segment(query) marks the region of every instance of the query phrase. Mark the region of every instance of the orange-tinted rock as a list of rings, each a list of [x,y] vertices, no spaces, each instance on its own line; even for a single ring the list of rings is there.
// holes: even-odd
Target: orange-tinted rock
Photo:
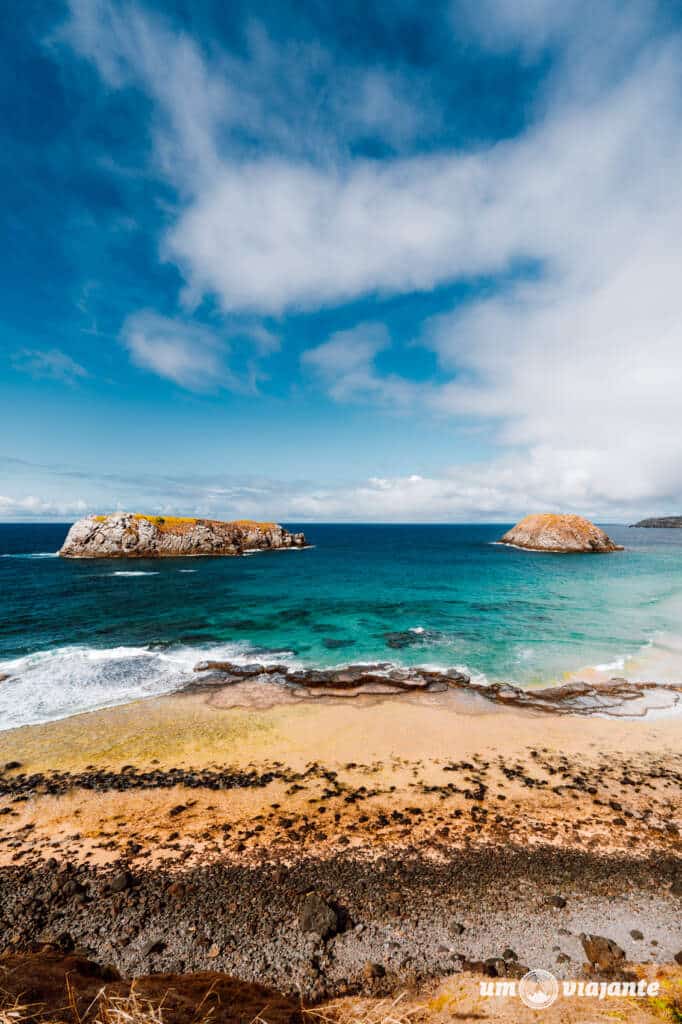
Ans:
[[[72,526],[59,553],[63,558],[147,558],[207,555],[239,555],[246,551],[306,547],[305,536],[301,533],[291,533],[276,523],[260,523],[248,520],[228,522],[190,517],[171,517],[124,513],[117,513],[110,515],[94,515],[81,519]]]
[[[605,553],[623,549],[600,528],[583,517],[572,514],[558,514],[546,513],[528,515],[518,523],[501,538],[501,543],[525,549],[549,552],[567,552]]]

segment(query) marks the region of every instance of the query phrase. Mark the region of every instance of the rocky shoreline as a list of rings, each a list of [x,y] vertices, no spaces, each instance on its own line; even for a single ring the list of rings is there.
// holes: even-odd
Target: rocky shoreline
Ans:
[[[66,953],[76,951],[127,974],[219,971],[312,1001],[360,992],[380,993],[464,970],[479,970],[491,976],[518,977],[529,967],[543,966],[559,976],[576,976],[587,958],[581,935],[602,934],[624,952],[611,966],[624,967],[625,960],[641,962],[653,954],[659,961],[672,961],[682,948],[682,875],[678,858],[607,857],[543,847],[532,851],[513,848],[452,851],[438,859],[420,849],[366,860],[343,854],[326,860],[302,857],[290,862],[243,865],[216,863],[183,871],[142,869],[125,858],[108,868],[48,861],[41,866],[0,870],[0,929],[6,953],[18,953],[48,943]]]
[[[682,950],[682,858],[678,817],[682,777],[678,758],[605,756],[574,760],[543,747],[512,755],[430,763],[421,760],[295,768],[282,763],[192,768],[155,765],[26,772],[20,763],[8,763],[0,775],[0,951],[14,955],[47,945],[65,954],[75,951],[126,975],[218,971],[313,1002],[355,993],[380,994],[466,970],[513,978],[528,967],[545,967],[560,977],[580,973],[587,955],[582,936],[597,935],[622,951],[612,966],[620,971],[626,962],[673,963]]]
[[[602,681],[587,682],[578,680],[550,687],[524,688],[506,683],[481,683],[456,670],[436,670],[418,666],[400,667],[388,662],[382,662],[325,669],[294,668],[282,663],[260,663],[240,664],[232,662],[206,661],[197,664],[193,671],[201,676],[200,681],[188,684],[188,689],[218,689],[249,684],[281,687],[298,699],[347,699],[357,697],[392,697],[408,694],[437,694],[452,691],[475,695],[495,704],[553,714],[629,716],[644,716],[650,708],[672,710],[682,703],[682,684],[661,684],[651,681],[632,681],[616,677]]]
[[[128,978],[140,977],[144,992],[171,982],[196,1003],[197,985],[210,984],[250,1005],[266,991],[284,1007],[312,1006],[327,1015],[328,999],[394,999],[399,992],[422,992],[449,979],[516,977],[527,968],[545,967],[558,977],[621,976],[632,969],[675,970],[682,951],[682,768],[675,720],[629,722],[586,715],[581,721],[523,706],[503,710],[467,688],[469,680],[453,673],[447,692],[430,693],[431,675],[421,669],[415,690],[402,675],[392,680],[398,695],[359,693],[355,702],[338,695],[385,683],[385,669],[359,666],[302,679],[277,667],[260,682],[263,666],[203,665],[192,687],[182,693],[0,735],[0,963],[27,974],[31,957],[79,957]],[[244,687],[285,696],[265,709],[224,708]]]

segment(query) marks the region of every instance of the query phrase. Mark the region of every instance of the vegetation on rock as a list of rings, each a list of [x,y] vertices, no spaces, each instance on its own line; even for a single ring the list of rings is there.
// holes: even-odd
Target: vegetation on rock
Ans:
[[[566,553],[605,553],[623,549],[600,528],[583,517],[572,514],[545,513],[528,515],[518,523],[501,538],[502,544],[530,550]]]

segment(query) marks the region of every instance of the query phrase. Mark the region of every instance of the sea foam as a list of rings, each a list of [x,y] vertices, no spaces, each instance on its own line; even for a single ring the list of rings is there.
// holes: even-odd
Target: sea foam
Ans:
[[[135,571],[129,570],[131,571],[115,571],[109,574],[110,576],[119,577],[135,577],[154,576],[159,575],[159,571],[143,571],[141,570]]]
[[[203,660],[219,660],[240,663],[268,659],[246,644],[236,643],[203,647],[178,646],[161,650],[142,646],[123,646],[104,648],[76,645],[50,649],[0,663],[0,673],[10,676],[0,684],[0,730],[65,718],[75,714],[177,691],[192,680],[194,665]]]

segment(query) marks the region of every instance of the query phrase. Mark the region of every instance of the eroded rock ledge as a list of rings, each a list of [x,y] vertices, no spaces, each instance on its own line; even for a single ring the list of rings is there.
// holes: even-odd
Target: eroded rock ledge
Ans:
[[[649,682],[635,682],[620,678],[597,682],[575,681],[552,687],[525,689],[511,684],[474,682],[469,676],[456,670],[440,671],[419,667],[398,667],[388,663],[352,665],[341,668],[317,669],[293,668],[284,664],[238,664],[230,662],[206,661],[196,664],[194,671],[205,675],[204,685],[232,686],[248,680],[287,687],[297,696],[303,698],[348,698],[362,695],[379,696],[393,696],[408,693],[442,693],[448,690],[457,690],[475,694],[495,703],[537,711],[578,715],[603,714],[611,716],[643,716],[651,709],[668,710],[676,706],[682,698],[682,686]]]
[[[301,548],[307,546],[304,533],[291,533],[277,523],[261,523],[249,520],[226,522],[208,519],[152,516],[135,513],[117,513],[110,515],[94,515],[81,519],[72,526],[59,553],[64,558],[149,558],[209,555],[237,556],[249,551]]]
[[[618,545],[600,528],[583,517],[578,515],[545,513],[527,515],[501,538],[502,544],[535,551],[566,553],[605,553],[622,550],[622,546]]]

